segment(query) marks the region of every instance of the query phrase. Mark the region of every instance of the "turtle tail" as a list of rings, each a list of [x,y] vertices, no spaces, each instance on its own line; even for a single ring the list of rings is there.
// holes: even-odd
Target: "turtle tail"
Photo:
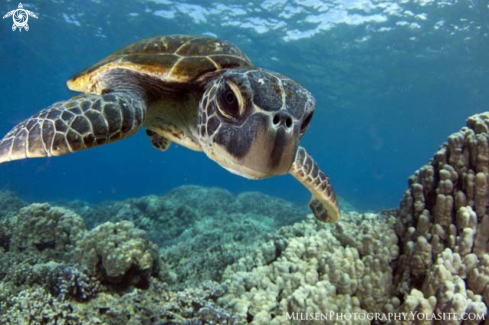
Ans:
[[[0,142],[0,163],[15,160],[27,158],[57,156],[113,142],[130,136],[137,132],[143,122],[146,111],[145,102],[132,94],[120,93],[110,93],[101,95],[88,94],[74,97],[67,101],[54,103],[54,104],[15,126]]]

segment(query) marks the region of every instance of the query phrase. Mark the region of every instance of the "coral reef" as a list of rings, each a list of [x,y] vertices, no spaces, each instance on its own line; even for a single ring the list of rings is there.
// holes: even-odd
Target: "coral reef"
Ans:
[[[286,201],[254,192],[243,193],[236,196],[223,189],[194,186],[184,186],[173,190],[164,196],[149,196],[117,202],[107,202],[95,207],[87,209],[89,205],[78,202],[72,206],[83,214],[90,225],[109,220],[114,223],[130,219],[137,227],[146,231],[150,240],[159,246],[162,260],[160,276],[171,284],[180,286],[194,285],[206,280],[220,281],[223,271],[227,266],[254,249],[256,245],[284,224],[290,224],[298,220],[302,220],[308,211],[308,207],[298,208]]]
[[[305,215],[310,213],[309,208],[305,206],[301,209],[286,201],[281,199],[268,196],[258,192],[245,192],[237,195],[233,208],[233,212],[238,212],[249,215],[255,216],[255,218],[260,219],[264,218],[268,219],[272,218],[278,227],[291,224],[302,221]]]
[[[85,231],[85,226],[82,218],[71,211],[63,208],[55,207],[51,207],[48,203],[42,204],[32,204],[21,209],[17,215],[4,221],[9,224],[11,238],[9,248],[13,252],[23,252],[30,251],[39,252],[50,257],[67,258],[73,253],[73,249],[77,241],[81,239]]]
[[[203,188],[194,186],[185,186],[169,193],[165,198],[185,205],[183,198],[190,198],[189,208],[195,209],[195,214],[200,213],[206,214],[187,223],[186,228],[180,235],[161,247],[160,252],[163,262],[163,271],[160,276],[170,284],[190,286],[206,280],[221,281],[222,275],[226,267],[254,250],[258,244],[267,238],[284,224],[290,224],[297,220],[302,220],[309,211],[305,206],[303,210],[283,200],[271,197],[255,192],[246,192],[235,197],[226,191],[212,188],[207,191]],[[191,194],[194,190],[196,194]]]
[[[158,281],[152,281],[148,289],[137,289],[119,294],[113,294],[109,292],[101,292],[95,297],[86,302],[64,299],[60,299],[41,287],[36,287],[24,290],[16,295],[11,295],[6,298],[0,312],[0,323],[9,325],[26,324],[68,325],[87,324],[127,325],[146,324],[214,324],[241,325],[246,324],[245,319],[234,315],[221,308],[214,301],[222,294],[223,289],[220,285],[213,283],[202,284],[199,288],[186,289],[178,292],[171,291]],[[3,288],[0,284],[0,293]]]
[[[207,280],[221,281],[222,274],[227,266],[235,262],[241,257],[252,252],[257,245],[277,229],[276,222],[272,218],[260,215],[236,213],[220,213],[216,216],[199,220],[192,225],[179,236],[174,245],[163,246],[160,250],[160,255],[163,261],[161,276],[168,284],[191,286]]]
[[[397,238],[393,229],[394,219],[393,215],[384,215],[351,213],[342,216],[342,220],[335,226],[317,223],[310,215],[307,220],[293,226],[284,227],[269,241],[264,244],[252,254],[246,256],[227,268],[224,277],[228,291],[218,302],[239,315],[245,316],[253,324],[290,324],[287,313],[299,312],[310,313],[348,312],[360,313],[386,311],[391,311],[399,305],[399,301],[391,295],[392,274],[390,264],[398,255]]]
[[[0,220],[3,218],[8,216],[15,215],[19,209],[27,205],[27,204],[11,191],[0,191]]]
[[[440,148],[430,162],[415,172],[409,180],[409,189],[405,192],[396,224],[396,231],[401,241],[400,245],[401,253],[398,265],[395,269],[396,278],[395,282],[397,294],[405,298],[401,310],[422,310],[429,313],[454,312],[460,315],[465,312],[485,314],[489,303],[489,289],[486,285],[489,281],[489,216],[487,212],[489,201],[489,113],[471,116],[467,121],[467,126],[450,136],[447,143]],[[460,324],[457,320],[449,324]]]
[[[95,296],[101,287],[98,280],[87,275],[84,269],[73,263],[74,251],[78,242],[82,239],[86,231],[83,221],[78,215],[66,209],[58,207],[52,207],[48,204],[34,204],[21,208],[16,215],[6,216],[0,223],[0,233],[4,234],[2,249],[0,249],[0,299],[2,306],[0,313],[0,324],[10,324],[45,323],[47,315],[42,314],[49,311],[48,305],[54,304],[56,299],[62,301],[66,299],[85,301]],[[30,317],[13,320],[5,316],[15,304],[20,308],[33,308],[40,312]],[[35,299],[44,300],[42,305],[36,305]],[[24,300],[33,295],[33,301]],[[48,318],[53,323],[56,318]],[[65,313],[66,309],[59,312]]]
[[[191,228],[203,219],[217,219],[222,218],[227,219],[229,214],[234,214],[238,218],[246,218],[250,217],[258,219],[274,220],[274,228],[278,229],[281,225],[287,225],[302,220],[305,214],[309,213],[307,207],[299,208],[284,200],[267,196],[263,194],[250,192],[241,194],[236,197],[228,191],[221,189],[196,186],[182,186],[171,191],[163,196],[149,196],[125,200],[120,202],[106,202],[89,210],[84,210],[83,216],[89,227],[99,224],[106,221],[117,222],[125,220],[133,222],[137,227],[146,231],[150,239],[160,247],[163,247],[180,242],[178,238],[185,231]]]
[[[94,275],[103,281],[107,281],[114,284],[122,284],[125,286],[147,287],[150,276],[157,274],[159,265],[158,251],[157,246],[149,241],[145,232],[139,229],[135,228],[133,223],[128,221],[124,221],[117,223],[107,222],[93,229],[84,236],[78,243],[76,251],[77,260],[87,268],[89,274]]]
[[[294,313],[314,314],[353,313],[365,316],[353,321],[327,319],[322,324],[370,324],[368,313],[384,314],[397,312],[437,315],[441,313],[487,315],[489,295],[489,113],[471,116],[462,130],[450,136],[431,161],[411,177],[399,209],[375,214],[369,213],[344,212],[341,221],[336,224],[321,224],[310,215],[299,223],[291,224],[304,216],[303,211],[283,201],[257,193],[246,193],[235,196],[224,190],[190,186],[179,188],[162,197],[154,196],[109,203],[94,208],[82,202],[72,204],[95,228],[88,231],[82,218],[68,209],[42,204],[24,206],[9,193],[6,200],[15,206],[0,221],[0,324],[17,324],[290,324]],[[444,319],[440,322],[423,318],[405,317],[396,324],[482,324],[481,320]],[[317,324],[316,319],[304,320],[300,324]],[[377,319],[374,324],[390,323]],[[161,247],[154,245],[153,237]]]
[[[220,280],[225,267],[251,251],[258,243],[283,224],[301,218],[303,211],[282,200],[263,196],[257,193],[245,193],[236,197],[224,190],[190,186],[177,189],[162,197],[152,196],[105,204],[95,208],[81,201],[68,203],[68,206],[88,218],[94,225],[105,216],[114,222],[104,222],[88,232],[81,217],[68,209],[42,204],[32,204],[3,219],[0,225],[2,249],[0,256],[0,298],[5,302],[0,313],[0,323],[37,323],[77,324],[89,319],[95,322],[119,324],[129,318],[135,323],[172,320],[176,323],[187,322],[240,324],[245,322],[243,316],[235,316],[216,304],[216,299],[224,294],[224,287],[208,279]],[[159,243],[167,243],[161,249],[159,258],[157,247],[149,241],[146,233],[124,219],[136,221],[155,235],[166,238]],[[130,307],[136,301],[148,301],[142,316]],[[165,282],[177,288],[188,287],[184,290],[171,291]]]
[[[52,207],[48,204],[33,204],[18,211],[16,215],[2,219],[0,229],[6,242],[0,250],[0,324],[7,324],[172,324],[246,324],[243,319],[233,315],[217,305],[216,301],[225,291],[219,283],[205,282],[186,290],[173,291],[165,284],[152,276],[158,274],[159,260],[157,247],[149,241],[144,231],[136,228],[131,222],[105,223],[89,231],[85,230],[83,220],[76,214],[64,208]]]

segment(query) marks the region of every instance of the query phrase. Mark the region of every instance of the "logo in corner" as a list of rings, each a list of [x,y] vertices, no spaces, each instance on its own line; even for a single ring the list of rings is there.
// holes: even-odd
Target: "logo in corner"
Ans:
[[[5,16],[4,14],[3,19],[4,19],[11,16],[13,17],[13,21],[12,30],[14,31],[18,28],[20,33],[22,29],[23,27],[27,32],[29,29],[29,27],[27,23],[28,21],[28,16],[30,16],[37,19],[38,17],[32,12],[28,10],[23,9],[23,4],[19,2],[18,9],[8,12]]]

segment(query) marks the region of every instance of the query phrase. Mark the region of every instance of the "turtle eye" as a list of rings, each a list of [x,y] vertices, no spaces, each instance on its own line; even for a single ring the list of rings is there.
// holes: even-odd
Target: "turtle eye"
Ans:
[[[243,107],[243,101],[238,87],[234,84],[230,82],[226,82],[220,92],[218,96],[218,100],[219,104],[218,107],[221,114],[226,117],[230,119],[235,120],[242,115]]]
[[[229,90],[226,94],[225,96],[227,104],[229,105],[233,105],[236,101],[236,97],[233,92]]]

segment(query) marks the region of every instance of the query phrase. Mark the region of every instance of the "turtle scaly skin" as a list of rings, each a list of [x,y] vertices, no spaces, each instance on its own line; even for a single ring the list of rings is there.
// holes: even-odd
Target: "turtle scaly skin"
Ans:
[[[323,202],[336,202],[336,197],[329,179],[309,154],[303,147],[299,147],[293,164],[290,173],[312,192],[313,196],[309,204],[311,209],[318,220],[326,222],[336,222],[340,214],[338,206],[329,204],[323,204]]]
[[[144,102],[137,98],[115,93],[116,94],[94,95],[89,94],[75,97],[65,102],[58,102],[34,115],[30,118],[20,123],[5,136],[0,143],[0,162],[35,157],[57,156],[112,142],[135,134],[143,122],[146,110]]]
[[[315,107],[315,101],[311,93],[298,83],[278,73],[255,67],[241,50],[229,42],[209,37],[178,35],[171,35],[146,39],[127,46],[71,78],[68,82],[68,88],[84,93],[63,102],[57,102],[14,127],[0,142],[0,163],[24,158],[57,156],[113,142],[131,136],[144,126],[153,146],[162,151],[167,150],[172,141],[193,150],[201,151],[228,171],[250,179],[259,179],[290,173],[302,183],[313,195],[310,206],[317,219],[326,222],[338,221],[340,213],[329,179],[319,168],[310,155],[298,144],[309,126]]]

